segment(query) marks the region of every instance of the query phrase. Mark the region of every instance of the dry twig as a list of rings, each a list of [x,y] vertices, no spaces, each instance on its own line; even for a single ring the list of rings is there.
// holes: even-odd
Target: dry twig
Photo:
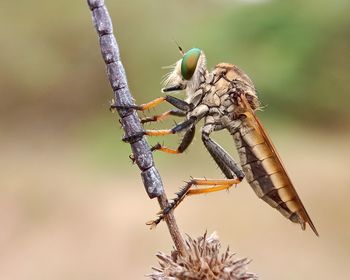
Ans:
[[[106,64],[108,77],[114,93],[115,105],[119,106],[132,105],[134,102],[128,86],[125,71],[122,63],[120,59],[118,44],[113,34],[113,26],[107,9],[103,0],[88,0],[88,4],[92,12],[93,22],[99,37],[100,46],[103,59]],[[137,137],[136,140],[130,143],[135,161],[141,171],[141,176],[147,192],[150,198],[157,197],[161,209],[168,207],[168,202],[159,173],[154,165],[153,157],[148,144],[144,137]],[[136,135],[142,131],[142,126],[139,118],[134,109],[119,109],[118,112],[120,117],[120,121],[125,132],[125,137]],[[165,218],[170,234],[178,251],[184,256],[186,252],[185,245],[183,238],[180,233],[173,214],[171,211]]]

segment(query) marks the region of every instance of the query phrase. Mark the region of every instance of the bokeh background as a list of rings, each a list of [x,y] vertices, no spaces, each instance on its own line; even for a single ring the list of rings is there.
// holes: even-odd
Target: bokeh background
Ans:
[[[107,1],[114,24],[130,86],[138,104],[160,96],[160,78],[167,72],[160,67],[174,63],[180,57],[173,39],[184,48],[199,47],[206,52],[209,68],[220,62],[231,62],[244,69],[255,82],[265,109],[259,115],[267,127],[320,234],[317,239],[309,229],[304,232],[256,197],[246,181],[233,190],[187,199],[175,213],[182,232],[195,237],[206,232],[217,231],[224,246],[228,245],[241,256],[254,259],[249,268],[265,279],[345,279],[350,273],[350,212],[349,131],[350,20],[348,0],[242,1],[199,0],[191,1],[120,1]],[[149,200],[143,188],[137,167],[131,165],[129,146],[121,142],[122,133],[117,116],[110,113],[108,109],[112,93],[107,80],[89,10],[85,1],[19,1],[3,1],[0,5],[0,128],[0,279],[23,280],[54,279],[142,279],[157,262],[155,256],[157,251],[169,252],[172,245],[164,223],[151,232],[144,224],[159,210],[156,201]],[[170,197],[191,176],[221,177],[221,174],[197,138],[186,154],[178,156],[155,153],[155,161]],[[224,133],[217,133],[215,139],[236,156],[232,139]],[[149,139],[152,144],[162,140],[169,146],[174,146],[180,141],[177,135],[160,139]],[[159,109],[149,111],[149,116],[169,108],[163,104]],[[167,127],[173,124],[173,120],[161,123],[158,127]]]

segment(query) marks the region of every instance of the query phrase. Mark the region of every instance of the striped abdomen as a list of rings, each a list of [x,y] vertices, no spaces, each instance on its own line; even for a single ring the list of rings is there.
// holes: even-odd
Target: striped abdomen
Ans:
[[[274,151],[269,140],[265,138],[263,134],[249,118],[244,118],[240,126],[233,134],[239,154],[241,164],[247,180],[257,195],[271,206],[275,208],[288,219],[295,223],[300,223],[303,229],[305,229],[305,222],[309,222],[309,218],[290,180],[277,155]]]

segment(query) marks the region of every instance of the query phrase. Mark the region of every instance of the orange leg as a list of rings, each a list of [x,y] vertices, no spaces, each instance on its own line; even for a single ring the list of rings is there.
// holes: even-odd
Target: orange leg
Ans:
[[[140,105],[131,105],[119,106],[112,104],[110,107],[110,109],[134,109],[142,111],[155,107],[165,101],[166,101],[166,98],[164,97],[159,97],[154,100],[144,104]]]
[[[133,109],[142,111],[155,107],[165,101],[171,104],[177,108],[181,111],[187,112],[193,109],[191,105],[184,101],[175,97],[166,95],[167,96],[157,98],[154,100],[144,104],[140,105],[118,105],[112,104],[110,108],[113,109]]]
[[[182,143],[179,148],[184,149],[189,145],[193,138],[194,134],[194,126],[197,119],[197,118],[193,116],[188,119],[178,124],[172,128],[171,129],[159,130],[146,130],[142,131],[130,136],[124,137],[123,140],[125,142],[130,142],[128,143],[134,142],[141,138],[141,137],[145,135],[150,136],[162,136],[166,135],[175,134],[185,130],[187,130],[184,137],[185,143]],[[158,148],[153,148],[154,151]]]
[[[216,180],[198,179],[193,179],[192,181],[192,185],[211,186],[215,186],[210,188],[193,189],[189,189],[186,195],[192,195],[206,193],[214,192],[223,190],[228,189],[234,185],[235,184],[242,182],[238,179],[220,179]]]
[[[152,136],[162,136],[166,135],[175,134],[187,129],[191,127],[192,126],[193,128],[196,121],[198,119],[194,116],[178,124],[172,128],[171,129],[157,130],[146,130],[143,132],[142,133],[143,135]]]
[[[183,152],[178,150],[180,149],[172,149],[165,147],[158,143],[159,144],[157,144],[150,149],[153,151],[155,151],[156,150],[171,154],[180,154]]]
[[[157,115],[150,117],[146,117],[141,119],[141,123],[156,122],[163,120],[170,116],[177,116],[182,117],[186,116],[186,113],[182,111],[178,110],[169,110],[171,111],[167,111],[159,115]]]
[[[234,179],[193,179],[189,182],[177,193],[177,197],[168,205],[168,207],[159,212],[159,217],[153,221],[147,222],[147,225],[149,225],[153,228],[161,221],[163,220],[165,215],[176,208],[183,200],[187,195],[194,195],[214,192],[223,190],[228,189],[242,181],[238,178]],[[203,186],[213,186],[208,188],[191,189],[192,185]]]
[[[177,149],[172,149],[165,147],[158,143],[150,149],[153,151],[158,150],[166,153],[173,154],[180,154],[184,152],[188,147],[191,143],[194,137],[195,133],[195,126],[192,126],[191,128],[187,130],[180,144]]]
[[[141,123],[153,122],[157,122],[165,119],[169,116],[170,116],[171,111],[166,111],[168,112],[165,112],[159,115],[155,115],[151,117],[146,117],[141,119]]]
[[[137,109],[142,111],[155,107],[160,104],[166,100],[165,97],[159,97],[152,101],[141,105],[137,106],[138,107]]]
[[[144,131],[144,135],[151,136],[162,136],[176,133],[171,129],[166,129],[164,130],[146,130]]]
[[[172,134],[176,133],[178,131],[174,131],[174,129],[167,129],[165,130],[145,130],[137,133],[133,135],[127,137],[123,137],[123,141],[126,142],[131,142],[129,143],[136,141],[145,135],[150,136],[160,136]]]
[[[186,195],[191,195],[207,193],[219,191],[223,190],[228,189],[234,185],[235,184],[242,182],[238,179],[220,179],[216,180],[200,179],[195,179],[191,180],[191,187],[192,185],[211,186],[215,186],[210,188],[193,189],[189,189]]]

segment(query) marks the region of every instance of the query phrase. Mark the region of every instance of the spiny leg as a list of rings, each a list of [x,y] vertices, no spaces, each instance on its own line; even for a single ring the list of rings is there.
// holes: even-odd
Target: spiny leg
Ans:
[[[124,137],[123,140],[125,142],[134,142],[141,138],[141,137],[145,135],[150,136],[161,136],[166,135],[175,134],[187,129],[195,124],[198,120],[196,116],[191,116],[190,118],[178,124],[172,128],[171,129],[157,130],[145,130],[130,136]]]
[[[236,162],[221,146],[211,139],[209,135],[214,129],[216,125],[210,124],[204,127],[202,131],[202,140],[206,148],[219,167],[228,179],[238,178],[242,180],[245,176],[244,172]],[[171,149],[164,147],[159,144],[155,145],[151,150],[159,150],[167,153],[174,154],[178,154],[183,152],[189,145],[193,139],[194,135],[194,131],[187,131],[178,149]]]
[[[176,149],[172,149],[165,147],[159,143],[158,143],[152,147],[151,146],[151,151],[153,152],[158,150],[161,151],[172,154],[180,154],[184,152],[186,150],[193,140],[195,133],[195,127],[194,125],[189,129],[188,129],[184,135],[178,148]],[[132,153],[129,157],[133,164],[135,163],[135,159],[133,154]]]
[[[160,150],[175,154],[183,152],[189,145],[193,139],[195,131],[194,132],[194,127],[198,121],[205,117],[209,109],[206,105],[201,105],[197,107],[191,112],[191,116],[186,120],[178,124],[174,127],[170,129],[162,130],[148,130],[142,131],[133,135],[129,136],[123,138],[123,141],[128,142],[134,142],[138,141],[141,137],[145,135],[150,136],[159,136],[173,134],[178,133],[182,131],[186,131],[190,130],[190,132],[186,133],[182,142],[176,151],[175,150],[163,147],[159,144],[152,148],[154,150]]]
[[[204,117],[205,117],[209,110],[208,106],[207,106],[203,104],[198,106],[191,112],[191,116],[186,120],[178,124],[174,127],[170,129],[160,130],[145,130],[129,136],[123,138],[123,141],[132,143],[137,141],[142,138],[142,136],[146,135],[149,136],[159,136],[173,134],[178,133],[187,129],[194,125]],[[187,106],[192,107],[187,103],[181,100],[181,102],[184,102]]]
[[[156,220],[145,223],[153,228],[163,220],[165,216],[171,211],[175,209],[183,200],[187,195],[194,195],[207,193],[219,191],[231,188],[232,186],[241,182],[238,178],[235,179],[193,179],[186,184],[177,194],[176,198],[168,205],[168,207],[159,212],[159,216]],[[212,186],[214,187],[206,188],[192,189],[190,188],[195,185],[198,186]]]
[[[160,215],[158,219],[154,221],[151,225],[156,226],[164,217],[170,211],[176,208],[182,201],[187,195],[190,195],[206,193],[223,190],[230,188],[233,184],[237,184],[242,181],[245,176],[244,172],[242,170],[232,157],[219,145],[209,137],[210,133],[216,129],[216,126],[213,124],[208,124],[203,127],[202,132],[202,140],[205,146],[219,167],[228,179],[218,180],[214,180],[196,179],[192,180],[183,188],[177,193],[177,196],[169,206],[168,208],[163,210]],[[216,186],[212,188],[196,189],[189,189],[194,185],[213,185]]]
[[[146,117],[141,119],[141,122],[142,124],[150,122],[157,122],[165,119],[170,116],[186,117],[186,112],[180,110],[174,109],[165,112],[159,115],[155,115],[151,117]]]
[[[191,195],[207,193],[219,191],[223,190],[228,189],[234,185],[239,183],[242,181],[241,180],[237,178],[235,179],[192,179],[193,185],[202,186],[214,186],[216,187],[207,188],[193,189],[189,189],[186,195]]]
[[[195,124],[201,119],[206,116],[209,110],[208,106],[202,104],[202,105],[197,106],[192,112],[191,110],[191,116],[188,121],[191,125],[191,119],[193,119],[193,125],[188,127],[179,147],[176,149],[170,149],[159,144],[158,144],[151,149],[154,150],[159,150],[167,153],[174,154],[180,154],[188,148],[194,137],[195,131]]]
[[[144,123],[152,121],[156,121],[164,118],[170,115],[181,116],[185,116],[187,112],[193,108],[193,105],[188,103],[185,101],[172,96],[167,95],[164,97],[160,97],[154,100],[144,104],[140,105],[117,105],[113,104],[110,106],[110,110],[121,109],[133,109],[143,111],[155,107],[165,101],[175,106],[179,110],[172,110],[164,113],[160,115],[147,118],[141,119],[141,123]],[[144,131],[134,135],[122,138],[124,142],[133,142],[138,140],[144,135],[155,136],[171,134],[178,133],[177,129],[182,129],[180,125],[184,123],[180,123],[179,125],[171,129],[167,130],[162,130],[156,131],[154,130]],[[134,162],[133,154],[129,158]]]
[[[241,168],[231,156],[218,144],[209,137],[210,132],[206,131],[204,127],[202,134],[202,140],[206,148],[219,167],[228,179],[229,178],[238,178],[242,181],[245,176],[245,175]]]
[[[186,150],[193,140],[195,133],[195,127],[194,125],[189,129],[187,130],[182,139],[180,144],[177,149],[171,149],[163,146],[159,143],[152,147],[151,150],[154,151],[158,150],[161,151],[172,154],[180,154],[184,152]]]

